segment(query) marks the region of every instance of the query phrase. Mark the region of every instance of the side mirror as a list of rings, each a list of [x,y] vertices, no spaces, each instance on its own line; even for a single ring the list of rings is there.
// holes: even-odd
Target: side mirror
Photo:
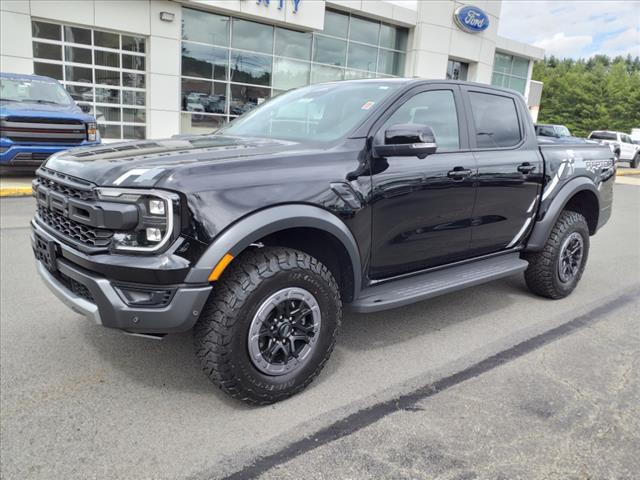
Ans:
[[[76,105],[80,108],[82,112],[86,113],[90,113],[91,111],[91,106],[86,104],[80,104],[76,103]]]
[[[434,132],[430,126],[419,124],[397,124],[389,127],[384,133],[384,145],[377,145],[373,147],[374,153],[379,157],[402,156],[416,156],[421,159],[436,152],[437,146]]]

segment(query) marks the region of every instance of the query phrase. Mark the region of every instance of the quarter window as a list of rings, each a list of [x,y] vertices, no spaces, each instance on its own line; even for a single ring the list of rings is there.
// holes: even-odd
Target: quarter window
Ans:
[[[380,131],[384,132],[389,126],[396,124],[419,124],[426,125],[432,128],[435,134],[439,152],[457,150],[459,149],[459,132],[457,114],[453,91],[449,90],[434,90],[417,94],[405,102],[386,122]]]
[[[516,146],[522,139],[520,126],[515,103],[512,98],[499,95],[477,92],[469,92],[471,108],[476,130],[476,144],[478,148],[496,148]]]

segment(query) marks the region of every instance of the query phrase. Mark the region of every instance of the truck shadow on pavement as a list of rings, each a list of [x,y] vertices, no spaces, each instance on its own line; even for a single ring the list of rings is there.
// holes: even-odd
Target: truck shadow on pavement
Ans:
[[[158,390],[177,391],[210,397],[214,395],[216,399],[232,408],[251,409],[251,407],[235,400],[225,394],[209,381],[201,369],[193,350],[191,332],[168,335],[161,341],[125,335],[119,331],[107,329],[83,320],[78,327],[79,333],[96,354],[113,369],[125,375],[128,380]]]
[[[343,349],[354,353],[374,350],[429,334],[505,308],[517,301],[526,293],[524,283],[518,277],[495,282],[466,290],[463,298],[457,292],[402,308],[373,314],[345,314],[336,350],[323,373],[313,382],[316,386],[330,380],[333,372],[340,369],[340,364],[345,361]],[[130,336],[114,330],[103,328],[81,319],[78,324],[79,333],[97,356],[115,370],[125,375],[127,379],[157,390],[180,391],[187,393],[210,396],[214,395],[216,399],[233,408],[248,409],[254,408],[230,398],[209,382],[194,356],[191,332],[168,335],[161,341]]]
[[[397,309],[363,315],[359,314],[347,313],[343,320],[342,330],[338,340],[339,345],[350,350],[370,350],[408,341],[416,337],[443,330],[455,324],[463,323],[478,317],[498,312],[529,296],[524,280],[520,275],[434,298]]]

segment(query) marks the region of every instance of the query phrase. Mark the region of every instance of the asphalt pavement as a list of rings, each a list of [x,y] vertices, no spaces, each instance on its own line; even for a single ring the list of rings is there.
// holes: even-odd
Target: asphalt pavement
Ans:
[[[640,468],[640,327],[640,186],[618,184],[615,188],[614,211],[610,222],[592,240],[589,262],[579,287],[570,297],[556,302],[536,297],[528,292],[520,275],[396,310],[367,315],[346,315],[336,349],[321,376],[299,395],[271,407],[250,407],[227,398],[200,373],[188,334],[173,335],[160,342],[127,336],[92,324],[57,301],[37,278],[29,245],[28,222],[33,210],[32,198],[0,199],[0,473],[5,479],[173,479],[177,478],[354,479],[636,478]]]

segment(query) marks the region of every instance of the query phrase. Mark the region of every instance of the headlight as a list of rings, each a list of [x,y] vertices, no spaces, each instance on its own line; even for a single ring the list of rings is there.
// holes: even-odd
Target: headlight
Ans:
[[[87,140],[90,141],[96,141],[97,137],[97,126],[95,122],[91,122],[87,123]]]
[[[177,194],[155,190],[137,190],[100,188],[97,189],[99,200],[135,204],[138,209],[138,224],[133,230],[125,231],[116,231],[113,236],[113,249],[118,251],[157,252],[167,245],[170,240],[176,236],[179,231],[179,223],[178,212],[179,198]]]

